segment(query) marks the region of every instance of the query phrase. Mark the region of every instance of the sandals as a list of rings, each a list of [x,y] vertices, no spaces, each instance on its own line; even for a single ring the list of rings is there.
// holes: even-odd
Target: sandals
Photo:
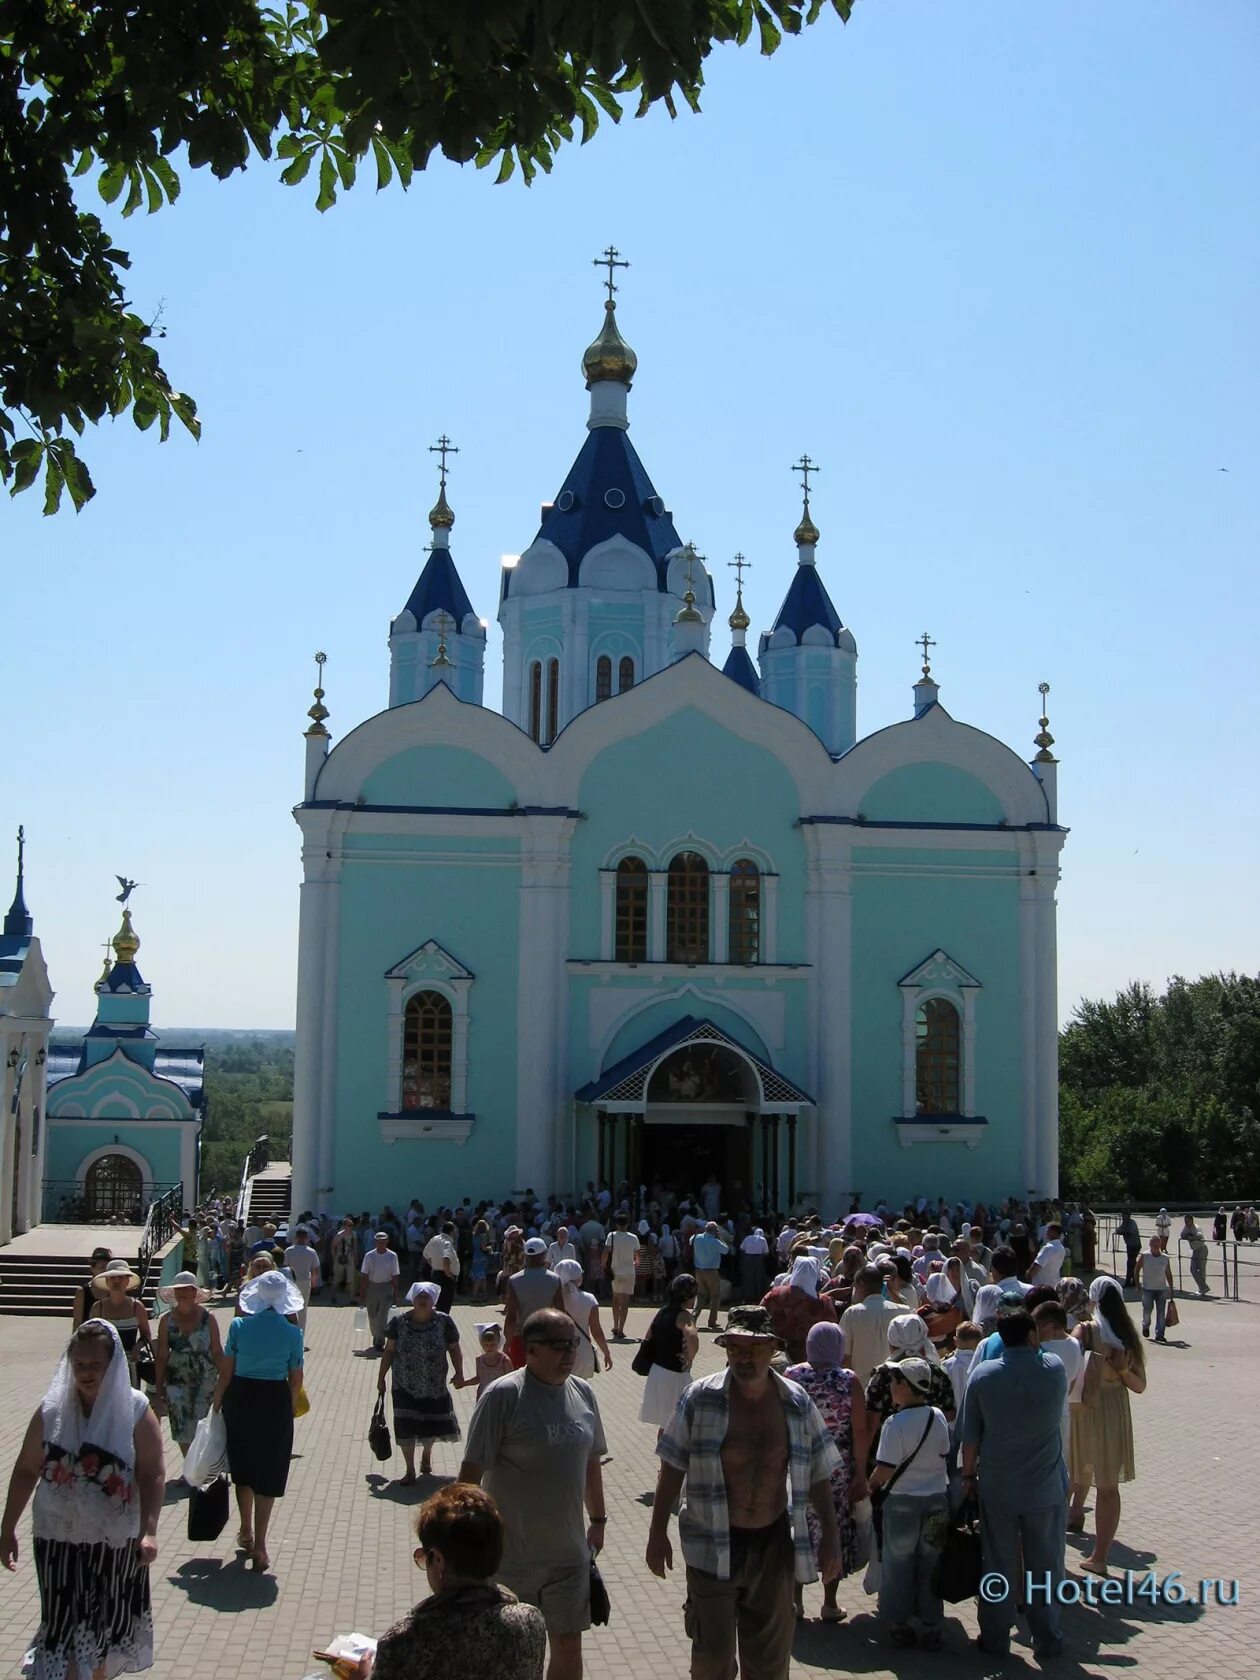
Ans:
[[[264,1550],[256,1549],[251,1552],[251,1563],[255,1572],[266,1572],[270,1566],[270,1560],[268,1555]]]
[[[836,1624],[844,1622],[848,1618],[848,1613],[842,1606],[828,1606],[824,1605],[820,1613],[820,1619],[824,1622]]]
[[[252,1532],[242,1527],[238,1532],[236,1543],[238,1550],[252,1554],[254,1549],[254,1541]]]

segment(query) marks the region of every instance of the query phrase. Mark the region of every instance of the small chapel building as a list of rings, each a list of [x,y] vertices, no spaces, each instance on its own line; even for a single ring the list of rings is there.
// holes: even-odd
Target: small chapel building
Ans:
[[[389,705],[331,747],[321,685],[306,734],[296,1062],[292,1205],[334,1211],[580,1188],[589,1180],[693,1187],[711,1175],[753,1207],[847,1209],[851,1197],[1052,1195],[1057,1189],[1056,889],[1061,845],[1052,739],[1044,716],[1033,762],[946,710],[926,656],[905,717],[860,735],[856,707],[857,644],[822,580],[806,458],[794,562],[781,608],[751,656],[741,589],[729,618],[732,646],[721,665],[709,658],[716,594],[704,562],[680,532],[629,438],[627,401],[638,360],[619,333],[611,284],[602,329],[582,360],[589,401],[586,438],[526,549],[502,568],[503,712],[483,705],[485,630],[456,570],[444,445],[430,556],[390,631]]]

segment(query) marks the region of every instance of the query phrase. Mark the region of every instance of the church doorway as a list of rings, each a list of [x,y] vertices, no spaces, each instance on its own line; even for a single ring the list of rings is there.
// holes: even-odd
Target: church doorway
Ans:
[[[120,1154],[111,1154],[98,1158],[88,1169],[85,1181],[86,1218],[89,1224],[101,1224],[118,1220],[125,1222],[140,1222],[142,1203],[142,1176],[140,1167],[129,1158]]]
[[[722,1187],[722,1210],[733,1215],[752,1207],[752,1130],[742,1114],[734,1124],[715,1124],[707,1118],[700,1122],[654,1120],[650,1113],[643,1129],[642,1181],[648,1188],[650,1196],[661,1190],[678,1195],[698,1192],[711,1178]]]

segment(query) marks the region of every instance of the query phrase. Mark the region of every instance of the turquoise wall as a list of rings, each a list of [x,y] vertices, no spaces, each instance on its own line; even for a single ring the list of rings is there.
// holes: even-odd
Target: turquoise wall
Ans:
[[[1022,1193],[1020,954],[1018,857],[1015,852],[983,855],[986,868],[1012,870],[1009,879],[968,879],[957,876],[857,876],[853,890],[853,995],[852,1066],[853,1158],[861,1187],[900,1199],[914,1192],[952,1197]],[[902,996],[897,981],[940,947],[982,983],[976,1004],[976,1110],[990,1121],[986,1137],[974,1152],[958,1144],[900,1147],[891,1119],[902,1112]],[[861,863],[977,867],[976,854],[889,849],[862,851]]]
[[[179,1183],[182,1127],[168,1123],[147,1125],[143,1122],[83,1120],[47,1125],[44,1176],[49,1179],[64,1180],[78,1179],[83,1161],[89,1155],[116,1142],[134,1150],[149,1161],[152,1181],[166,1185]]]
[[[365,779],[360,793],[366,804],[474,807],[506,807],[517,797],[513,784],[487,761],[471,751],[458,747],[432,745],[408,749],[385,761]]]
[[[998,824],[1004,817],[1003,805],[984,782],[957,767],[935,763],[920,762],[902,766],[877,781],[861,798],[861,812],[868,820]]]
[[[354,837],[343,871],[341,892],[334,1196],[335,1209],[378,1209],[384,1199],[402,1208],[413,1195],[426,1203],[509,1188],[514,1174],[517,1044],[519,869],[515,864],[479,864],[471,860],[490,850],[516,849],[516,836],[506,821],[502,841],[385,838],[389,849],[410,848],[415,860],[404,866],[374,860],[373,849],[382,849],[382,837]],[[395,1110],[396,1098],[388,1088],[388,987],[383,975],[428,939],[435,940],[476,976],[469,992],[469,1057],[468,1110],[478,1116],[467,1144],[404,1141],[388,1144],[381,1140],[378,1112]],[[448,852],[457,848],[470,859],[463,865],[426,861],[426,851]]]

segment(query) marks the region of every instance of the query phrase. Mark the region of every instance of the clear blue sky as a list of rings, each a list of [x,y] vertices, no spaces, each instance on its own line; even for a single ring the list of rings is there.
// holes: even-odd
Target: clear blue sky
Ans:
[[[386,632],[420,569],[436,479],[426,446],[444,429],[456,440],[453,550],[474,604],[491,622],[486,701],[499,699],[499,556],[524,548],[586,434],[580,356],[601,318],[595,255],[611,239],[632,259],[619,296],[621,325],[641,361],[631,400],[632,436],[682,532],[716,563],[746,552],[753,631],[769,624],[790,576],[799,503],[789,466],[805,448],[823,464],[814,506],[825,582],[859,644],[859,731],[907,715],[919,632],[930,629],[946,707],[1032,756],[1039,679],[1049,679],[1067,845],[1060,898],[1061,1010],[1137,979],[1256,965],[1257,332],[1260,16],[1252,0],[1029,5],[862,0],[847,30],[830,17],[767,63],[751,48],[712,57],[703,115],[609,125],[529,190],[439,162],[405,194],[362,186],[324,217],[263,165],[226,184],[188,174],[176,208],[120,225],[140,311],[163,310],[165,365],[198,400],[206,435],[161,446],[126,422],[84,440],[100,494],[84,513],[43,520],[33,495],[1,505],[6,709],[0,833],[28,826],[28,894],[66,1023],[89,1020],[102,940],[116,928],[115,870],[144,882],[133,903],[158,1025],[282,1026],[293,1021],[304,715],[316,646],[326,648],[330,727],[338,737],[386,702]]]

